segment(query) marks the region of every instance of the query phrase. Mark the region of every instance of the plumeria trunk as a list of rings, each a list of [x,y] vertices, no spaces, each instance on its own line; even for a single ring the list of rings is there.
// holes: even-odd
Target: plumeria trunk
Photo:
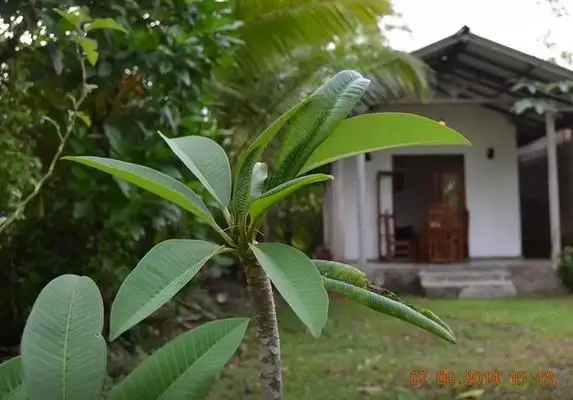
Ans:
[[[245,271],[256,324],[257,336],[259,343],[260,373],[260,382],[262,399],[267,400],[282,400],[282,377],[281,364],[280,343],[274,298],[270,280],[265,272],[256,262],[251,260],[245,263]]]

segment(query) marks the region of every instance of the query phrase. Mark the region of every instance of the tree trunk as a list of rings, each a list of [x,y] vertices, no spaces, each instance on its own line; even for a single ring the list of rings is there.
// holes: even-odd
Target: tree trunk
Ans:
[[[254,261],[249,260],[244,264],[248,287],[254,313],[258,342],[259,342],[260,376],[261,396],[263,400],[282,400],[282,375],[281,366],[280,343],[276,313],[272,288],[270,280],[262,268]]]

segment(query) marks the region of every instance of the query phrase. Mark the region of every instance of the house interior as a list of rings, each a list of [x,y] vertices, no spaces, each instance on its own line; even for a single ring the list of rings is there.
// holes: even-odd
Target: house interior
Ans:
[[[468,226],[469,214],[466,204],[463,155],[395,155],[392,160],[393,164],[392,172],[379,171],[377,192],[380,196],[381,180],[392,179],[393,210],[382,209],[378,200],[378,224],[379,236],[378,249],[380,261],[394,262],[399,261],[430,263],[459,262],[467,259],[469,254],[468,241]]]

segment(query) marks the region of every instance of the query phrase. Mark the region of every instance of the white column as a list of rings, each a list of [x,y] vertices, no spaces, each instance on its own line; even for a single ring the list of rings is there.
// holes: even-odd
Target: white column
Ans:
[[[344,163],[352,160],[337,160],[333,166],[333,175],[335,179],[333,183],[333,196],[332,201],[334,213],[333,214],[332,229],[331,233],[333,242],[331,250],[333,254],[334,259],[343,261],[346,260],[346,241],[345,228],[347,219],[345,212],[345,203],[346,201],[344,188],[347,183],[344,179]]]
[[[358,226],[358,235],[357,239],[358,243],[358,265],[366,265],[366,225],[365,220],[366,208],[365,204],[366,196],[366,178],[365,155],[361,154],[356,157],[357,167],[357,184],[358,188],[357,193]]]
[[[323,210],[322,214],[323,218],[323,245],[332,251],[332,230],[332,224],[336,210],[334,210],[333,193],[332,182],[326,182],[325,189],[323,197]]]
[[[551,261],[555,269],[558,264],[559,257],[561,250],[561,240],[560,213],[558,175],[557,150],[555,124],[555,114],[547,111],[546,116],[547,155],[548,179],[549,218],[550,224]]]

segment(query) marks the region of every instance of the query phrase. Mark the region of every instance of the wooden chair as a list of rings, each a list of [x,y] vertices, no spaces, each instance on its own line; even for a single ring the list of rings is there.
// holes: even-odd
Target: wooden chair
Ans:
[[[382,228],[381,239],[385,246],[384,254],[380,254],[378,258],[393,262],[398,257],[404,257],[409,260],[415,260],[415,251],[416,247],[412,237],[406,238],[397,237],[396,232],[395,220],[393,215],[388,212],[384,212],[381,216],[381,221],[380,221]]]

